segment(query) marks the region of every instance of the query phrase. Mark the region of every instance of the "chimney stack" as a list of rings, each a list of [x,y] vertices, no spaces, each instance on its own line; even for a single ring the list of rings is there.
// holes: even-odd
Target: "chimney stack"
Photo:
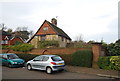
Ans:
[[[51,19],[51,23],[55,25],[56,27],[57,25],[57,19],[53,18]]]

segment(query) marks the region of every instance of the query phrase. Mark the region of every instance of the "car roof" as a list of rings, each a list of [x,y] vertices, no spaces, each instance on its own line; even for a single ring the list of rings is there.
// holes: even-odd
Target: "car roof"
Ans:
[[[0,55],[10,55],[15,53],[3,53],[1,54]]]
[[[41,55],[39,56],[44,56],[48,57],[59,56],[57,55]]]

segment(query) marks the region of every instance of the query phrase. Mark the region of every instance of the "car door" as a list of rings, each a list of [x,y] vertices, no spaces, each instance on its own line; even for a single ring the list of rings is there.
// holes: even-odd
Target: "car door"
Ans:
[[[2,63],[3,65],[7,65],[9,62],[7,56],[8,55],[3,54],[2,59]]]
[[[48,61],[49,57],[45,56],[44,56],[42,60],[42,61],[39,62],[40,66],[41,66],[41,70],[46,70],[46,66],[50,63]]]
[[[35,58],[34,58],[32,62],[31,61],[32,68],[37,69],[41,69],[43,67],[40,65],[43,58],[43,56],[39,56]]]

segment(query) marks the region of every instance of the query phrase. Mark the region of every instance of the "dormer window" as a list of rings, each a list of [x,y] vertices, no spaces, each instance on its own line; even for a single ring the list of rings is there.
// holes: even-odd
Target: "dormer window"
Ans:
[[[44,27],[43,30],[46,31],[48,30],[48,27]]]

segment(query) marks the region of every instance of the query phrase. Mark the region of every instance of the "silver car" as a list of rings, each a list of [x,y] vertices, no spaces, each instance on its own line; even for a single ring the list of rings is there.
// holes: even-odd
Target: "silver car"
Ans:
[[[34,59],[27,62],[26,65],[28,70],[35,69],[40,70],[44,70],[49,74],[50,74],[54,71],[64,70],[64,66],[65,66],[64,60],[62,60],[62,58],[60,56],[56,55],[41,55],[34,58]]]

